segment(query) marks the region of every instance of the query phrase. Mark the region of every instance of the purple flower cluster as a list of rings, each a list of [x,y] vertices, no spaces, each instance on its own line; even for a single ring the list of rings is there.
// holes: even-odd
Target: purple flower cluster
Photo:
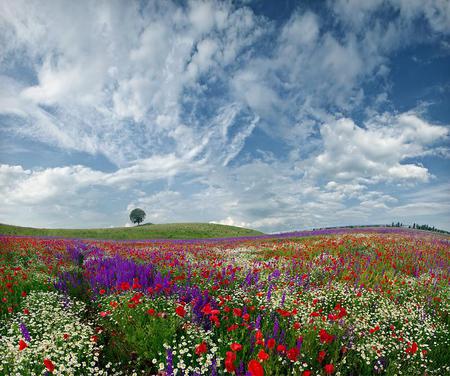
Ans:
[[[94,294],[97,295],[100,289],[104,289],[108,291],[121,288],[121,284],[128,284],[131,286],[137,282],[139,287],[133,289],[144,290],[154,287],[158,282],[163,287],[168,284],[168,279],[158,274],[152,264],[140,264],[131,259],[126,259],[119,256],[115,256],[109,258],[105,257],[101,258],[91,258],[84,263],[85,274],[85,278]]]

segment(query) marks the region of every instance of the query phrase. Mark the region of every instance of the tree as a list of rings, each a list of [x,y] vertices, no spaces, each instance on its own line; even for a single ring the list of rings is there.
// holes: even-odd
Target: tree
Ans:
[[[132,223],[136,223],[139,225],[144,220],[146,215],[144,211],[142,209],[138,208],[134,209],[133,209],[130,214],[130,221],[131,219]]]

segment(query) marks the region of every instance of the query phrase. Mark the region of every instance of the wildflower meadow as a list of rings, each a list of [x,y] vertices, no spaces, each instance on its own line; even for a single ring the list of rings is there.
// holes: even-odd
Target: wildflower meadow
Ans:
[[[450,375],[450,287],[450,238],[411,229],[367,229],[325,230],[284,235],[212,240],[185,240],[119,241],[0,236],[0,375],[237,375],[241,376],[288,375]]]

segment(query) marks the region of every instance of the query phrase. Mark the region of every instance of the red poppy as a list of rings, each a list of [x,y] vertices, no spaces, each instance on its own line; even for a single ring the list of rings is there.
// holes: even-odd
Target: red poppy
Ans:
[[[227,371],[231,373],[235,371],[234,361],[236,360],[236,355],[234,352],[228,351],[226,353],[225,363],[225,367]]]
[[[19,351],[21,351],[28,347],[27,343],[21,339],[19,342]]]
[[[180,317],[184,317],[186,313],[186,312],[183,306],[178,306],[175,311]]]
[[[44,358],[44,362],[43,360],[45,366],[49,372],[53,373],[53,372],[55,368],[55,367],[51,360],[47,358],[45,360]]]
[[[101,294],[99,295],[102,295],[106,293],[106,290],[104,289],[100,289],[99,293]]]
[[[130,284],[127,282],[122,282],[120,286],[120,287],[122,291],[126,291],[130,289]]]
[[[319,336],[321,344],[322,343],[326,343],[328,344],[333,342],[334,336],[328,333],[325,329],[321,329],[319,332]]]
[[[156,312],[155,309],[151,308],[147,310],[147,313],[151,316],[155,315]]]
[[[304,372],[303,370],[302,376],[311,376],[312,372],[309,370],[305,370]]]
[[[267,353],[262,349],[261,349],[258,354],[258,358],[262,361],[269,359],[269,354]]]
[[[231,350],[236,352],[237,351],[243,350],[242,349],[242,345],[238,343],[232,343],[230,346]]]
[[[318,360],[319,363],[321,363],[324,359],[326,355],[326,352],[324,351],[319,351],[317,360]]]
[[[243,316],[242,315],[242,310],[238,308],[234,308],[233,311],[233,315],[237,317]]]
[[[285,352],[286,350],[286,346],[285,346],[281,344],[280,343],[277,347],[277,352]]]
[[[273,349],[275,346],[276,342],[274,338],[270,338],[267,342],[267,346],[269,349]]]
[[[263,376],[264,374],[264,370],[261,364],[256,360],[252,359],[248,364],[248,369],[249,373],[253,376]]]
[[[66,340],[70,337],[70,335],[66,333],[63,334],[63,339]]]
[[[415,342],[413,342],[413,344],[405,350],[407,354],[411,354],[412,355],[416,353],[418,349],[418,344]]]
[[[298,356],[299,356],[300,352],[297,348],[292,348],[287,351],[287,355],[288,359],[292,361],[296,361]]]
[[[369,331],[372,335],[374,332],[381,330],[380,329],[379,325],[377,325],[373,328],[369,329]]]
[[[207,303],[202,309],[201,312],[207,315],[210,314],[211,314],[212,308],[210,304],[211,303]]]
[[[206,342],[203,341],[203,342],[196,346],[196,347],[195,351],[196,355],[200,356],[202,354],[207,352],[207,346]]]
[[[324,370],[327,375],[331,375],[334,371],[334,365],[332,364],[326,364],[324,368]]]

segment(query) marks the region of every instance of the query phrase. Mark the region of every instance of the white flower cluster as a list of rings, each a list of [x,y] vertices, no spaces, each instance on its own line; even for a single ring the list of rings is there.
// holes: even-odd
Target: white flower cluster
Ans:
[[[49,359],[54,367],[53,375],[106,375],[117,374],[113,371],[100,370],[98,366],[98,358],[101,348],[92,339],[94,330],[91,324],[83,322],[81,318],[85,315],[85,304],[54,292],[45,292],[31,291],[24,300],[24,308],[28,313],[17,313],[0,327],[0,375],[37,375],[44,374],[47,370],[43,359]],[[27,347],[20,349],[19,341],[25,342]]]

